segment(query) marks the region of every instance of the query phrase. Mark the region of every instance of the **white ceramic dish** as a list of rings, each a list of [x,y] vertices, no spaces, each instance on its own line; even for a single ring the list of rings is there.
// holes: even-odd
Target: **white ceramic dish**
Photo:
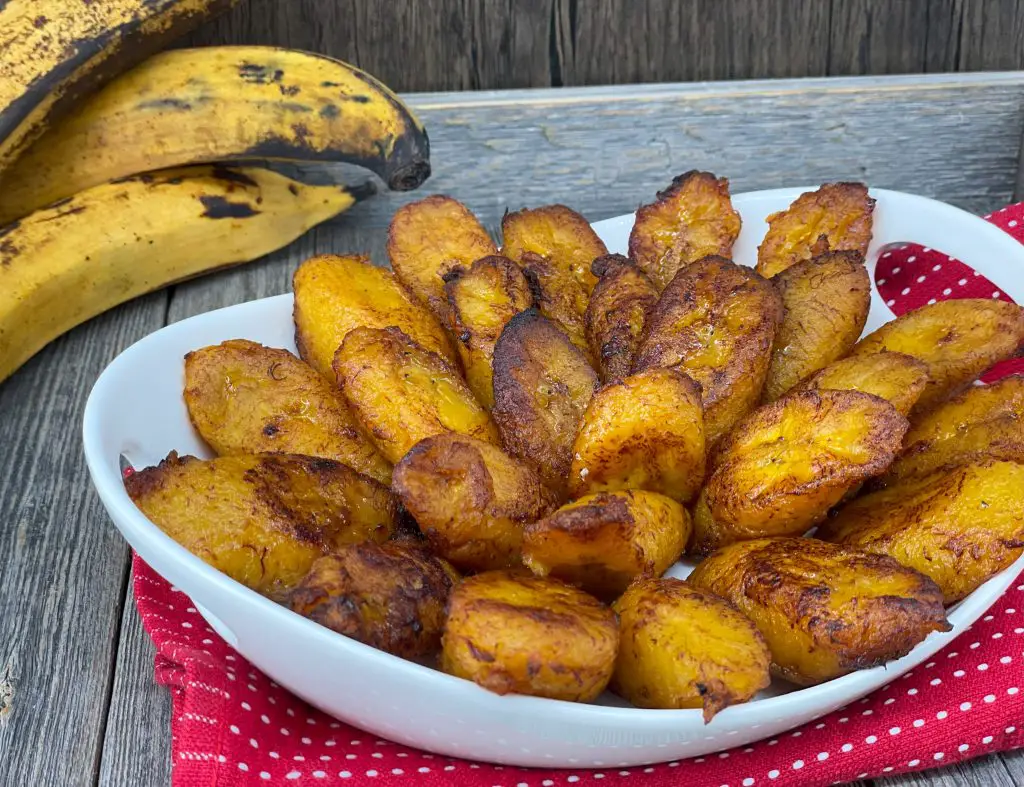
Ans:
[[[93,482],[114,523],[137,552],[164,577],[188,594],[215,630],[265,673],[315,706],[355,726],[402,743],[443,754],[521,766],[574,767],[631,766],[701,755],[777,734],[832,711],[872,691],[927,659],[983,614],[1024,566],[1024,559],[984,585],[950,612],[951,632],[930,636],[907,656],[883,667],[857,672],[816,687],[798,690],[779,684],[750,703],[725,709],[707,726],[697,710],[639,710],[606,695],[598,705],[584,705],[520,696],[497,696],[470,683],[384,653],[330,631],[267,600],[206,565],[162,533],[137,510],[122,488],[118,457],[124,453],[137,468],[156,463],[171,450],[205,456],[210,453],[192,429],[182,399],[182,356],[191,349],[239,337],[294,350],[290,294],[218,310],[166,327],[125,350],[100,376],[88,401],[84,419],[85,454]],[[986,221],[944,204],[891,191],[872,190],[877,202],[868,266],[872,269],[882,245],[911,241],[946,252],[979,271],[1019,302],[1024,302],[1024,247]],[[753,264],[768,214],[786,207],[803,189],[784,189],[736,195],[733,203],[743,217],[743,229],[733,254],[738,263]],[[594,224],[611,251],[625,252],[632,214]],[[875,292],[867,327],[868,332],[893,317]],[[683,577],[690,569],[682,562],[671,571]]]

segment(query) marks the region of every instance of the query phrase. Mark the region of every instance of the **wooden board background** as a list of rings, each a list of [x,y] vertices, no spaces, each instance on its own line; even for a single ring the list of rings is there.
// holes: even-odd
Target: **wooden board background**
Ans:
[[[246,0],[233,12],[194,34],[187,44],[271,44],[322,52],[360,65],[399,91],[467,90],[706,80],[997,70],[1024,68],[1024,0]]]

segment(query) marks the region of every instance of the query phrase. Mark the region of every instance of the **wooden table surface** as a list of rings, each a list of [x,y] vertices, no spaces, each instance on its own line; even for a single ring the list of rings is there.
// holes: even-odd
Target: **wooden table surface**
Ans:
[[[733,192],[852,178],[936,197],[980,213],[1010,202],[1019,194],[1020,151],[1024,128],[1024,73],[703,84],[409,96],[431,134],[435,174],[418,193],[376,197],[263,260],[146,296],[101,316],[56,341],[0,387],[0,443],[6,453],[0,491],[0,785],[167,785],[170,779],[170,697],[153,682],[153,647],[143,631],[129,590],[129,549],[108,519],[88,481],[80,442],[81,413],[97,374],[126,346],[167,324],[210,309],[289,291],[291,273],[301,260],[315,253],[368,251],[383,263],[384,228],[397,206],[430,193],[449,193],[463,200],[494,228],[505,209],[563,201],[595,220],[630,211],[681,172],[700,167],[731,178]],[[1024,784],[1024,753],[985,758],[943,770],[885,780],[883,784],[997,787]],[[349,170],[304,172],[308,177],[364,177]]]

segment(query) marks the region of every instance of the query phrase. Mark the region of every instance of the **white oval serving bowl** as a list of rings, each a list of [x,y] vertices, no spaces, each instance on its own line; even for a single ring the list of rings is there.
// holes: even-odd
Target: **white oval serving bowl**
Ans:
[[[641,710],[607,694],[596,705],[579,704],[522,696],[498,696],[465,681],[382,652],[319,626],[245,588],[189,553],[146,519],[128,498],[120,478],[119,455],[124,454],[137,468],[157,463],[171,450],[202,456],[211,455],[190,424],[182,397],[184,356],[188,351],[238,337],[294,351],[291,294],[221,309],[170,325],[131,346],[113,361],[96,382],[85,409],[83,432],[86,459],[94,485],[110,516],[131,546],[162,576],[189,595],[210,625],[246,658],[280,684],[327,713],[380,736],[440,754],[520,766],[559,767],[633,766],[703,755],[771,736],[813,720],[861,697],[926,660],[983,615],[1024,566],[1024,557],[950,610],[951,632],[931,635],[905,657],[881,667],[856,672],[818,686],[799,690],[779,682],[749,703],[725,709],[706,726],[699,710]],[[1020,303],[1024,303],[1024,247],[990,223],[951,206],[920,197],[875,189],[874,236],[866,263],[872,272],[880,249],[892,243],[913,242],[945,252],[974,268]],[[807,187],[737,194],[732,200],[744,223],[733,254],[736,262],[753,266],[768,214],[786,208]],[[593,224],[611,252],[625,252],[633,214]],[[866,332],[892,319],[892,314],[874,290]],[[669,572],[684,577],[690,567],[683,561]]]

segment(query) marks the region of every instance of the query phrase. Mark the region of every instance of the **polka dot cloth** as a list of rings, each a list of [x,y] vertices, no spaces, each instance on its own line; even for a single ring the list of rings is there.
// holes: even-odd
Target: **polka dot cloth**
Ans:
[[[625,769],[540,771],[489,765],[432,755],[376,738],[316,711],[256,670],[210,629],[185,595],[171,587],[136,555],[134,563],[134,593],[145,628],[157,646],[155,678],[171,690],[173,699],[173,787],[247,787],[251,785],[459,785],[463,787],[548,787],[621,785],[651,787],[684,784],[694,787],[814,787],[941,766],[1001,750],[1024,747],[1024,574],[984,617],[931,660],[865,698],[801,728],[749,746],[686,761]],[[896,315],[938,299],[965,297],[1008,298],[982,276],[940,252],[907,245],[880,260],[875,273],[877,287]],[[1024,205],[1009,207],[987,218],[1024,243]],[[988,381],[1011,371],[1024,372],[1024,366],[1015,360],[989,373]]]

